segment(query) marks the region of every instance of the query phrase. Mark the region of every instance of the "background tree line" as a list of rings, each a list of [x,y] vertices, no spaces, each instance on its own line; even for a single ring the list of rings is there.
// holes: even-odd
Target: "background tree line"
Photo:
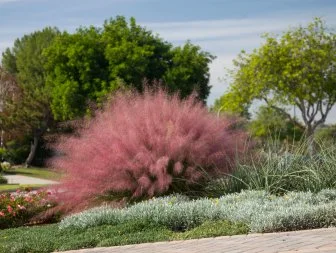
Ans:
[[[41,157],[45,157],[47,149],[41,147],[48,135],[61,132],[60,125],[91,115],[91,108],[101,106],[110,94],[117,90],[131,88],[142,92],[144,79],[150,85],[159,80],[169,92],[178,92],[183,99],[196,89],[199,99],[205,103],[210,91],[209,78],[209,65],[215,57],[188,41],[182,46],[175,47],[170,43],[137,24],[133,17],[128,22],[122,15],[105,21],[102,27],[81,27],[73,33],[62,32],[55,28],[48,27],[40,31],[36,31],[16,40],[13,47],[6,50],[2,56],[2,66],[0,70],[0,113],[2,157],[6,155],[20,163],[26,155],[25,164],[30,165],[33,161],[36,153],[42,152]],[[304,134],[312,139],[317,136],[335,136],[333,128],[325,128],[325,122],[336,101],[336,36],[321,19],[317,18],[308,25],[290,29],[279,36],[266,34],[262,45],[251,53],[241,52],[234,61],[234,68],[229,71],[230,89],[216,102],[212,110],[219,114],[220,112],[237,114],[248,119],[248,128],[252,135],[266,140],[271,134],[283,139],[299,140]],[[251,120],[251,104],[256,100],[265,102]],[[288,111],[294,106],[298,110],[300,119]],[[19,150],[15,155],[7,153],[11,150]],[[316,134],[317,129],[323,127],[321,134]]]
[[[56,28],[48,27],[40,31],[36,31],[16,40],[13,47],[6,50],[2,56],[2,67],[1,72],[11,75],[21,92],[20,99],[14,99],[10,96],[2,98],[1,127],[7,136],[13,131],[18,129],[31,143],[30,151],[25,162],[29,166],[32,162],[42,137],[48,132],[52,132],[57,123],[80,118],[90,113],[90,105],[100,106],[110,93],[120,88],[131,88],[142,91],[144,78],[149,85],[155,80],[159,80],[169,92],[178,92],[182,98],[188,96],[195,90],[200,100],[205,102],[210,92],[209,77],[209,63],[215,58],[209,53],[201,50],[201,48],[188,42],[179,47],[174,47],[169,43],[145,28],[137,25],[135,19],[131,18],[129,22],[123,17],[119,16],[105,22],[102,28],[92,27],[80,27],[75,33],[61,32]]]
[[[307,138],[313,139],[318,128],[324,125],[329,114],[336,101],[336,34],[331,31],[322,19],[316,18],[306,26],[289,29],[280,36],[265,34],[263,44],[252,52],[248,53],[242,51],[234,61],[234,69],[229,72],[231,82],[228,92],[215,102],[214,110],[235,113],[245,117],[249,117],[251,104],[257,100],[265,103],[257,113],[254,121],[250,126],[252,131],[255,135],[264,137],[277,129],[282,132],[282,138],[289,137],[293,138],[296,131],[296,137],[300,137],[304,132]],[[295,116],[289,112],[294,106],[299,114]]]

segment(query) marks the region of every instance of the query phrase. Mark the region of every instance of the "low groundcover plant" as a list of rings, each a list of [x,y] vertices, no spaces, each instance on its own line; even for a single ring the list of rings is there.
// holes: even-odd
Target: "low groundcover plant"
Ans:
[[[161,226],[165,226],[173,230],[186,230],[197,226],[207,221],[226,220],[234,222],[241,222],[247,224],[251,232],[269,232],[316,228],[332,226],[336,226],[336,190],[330,190],[326,189],[318,193],[304,192],[290,192],[282,196],[278,196],[269,194],[264,191],[244,191],[240,193],[231,194],[217,198],[204,198],[196,200],[190,200],[183,196],[178,195],[161,198],[157,198],[139,203],[123,209],[114,209],[107,207],[101,207],[88,210],[78,214],[73,215],[63,219],[59,225],[60,229],[65,229],[70,227],[81,229],[108,224],[114,225],[132,221],[146,221],[150,224],[156,224]]]

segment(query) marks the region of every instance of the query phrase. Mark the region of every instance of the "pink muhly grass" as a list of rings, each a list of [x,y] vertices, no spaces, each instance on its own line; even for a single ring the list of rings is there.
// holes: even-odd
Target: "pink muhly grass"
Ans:
[[[132,92],[116,94],[103,110],[98,112],[85,128],[79,130],[78,135],[64,139],[56,146],[58,152],[62,154],[53,159],[51,163],[53,167],[64,170],[67,175],[60,186],[64,194],[59,198],[65,204],[73,206],[86,203],[96,197],[110,192],[117,193],[127,193],[134,198],[147,197],[163,194],[173,189],[175,184],[181,184],[185,186],[199,183],[207,177],[230,172],[237,153],[242,147],[245,134],[232,129],[233,120],[217,117],[207,111],[206,107],[193,96],[181,101],[177,95],[169,95],[160,88],[156,92],[147,90],[142,94]]]

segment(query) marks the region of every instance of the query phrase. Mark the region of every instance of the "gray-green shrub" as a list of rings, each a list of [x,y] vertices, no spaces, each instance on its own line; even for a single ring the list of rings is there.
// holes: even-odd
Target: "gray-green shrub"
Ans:
[[[205,198],[197,200],[190,200],[180,195],[154,199],[136,204],[123,209],[114,209],[107,207],[100,207],[85,211],[81,213],[70,216],[62,220],[59,226],[62,230],[70,227],[82,229],[105,224],[113,225],[133,221],[145,221],[149,224],[154,224],[166,226],[174,230],[185,230],[199,225],[207,221],[224,220],[235,222],[241,222],[247,224],[252,232],[262,232],[283,231],[333,226],[336,225],[336,190],[330,190],[326,189],[318,193],[306,192],[291,192],[282,196],[276,196],[263,191],[244,191],[240,193],[231,194],[218,198]]]

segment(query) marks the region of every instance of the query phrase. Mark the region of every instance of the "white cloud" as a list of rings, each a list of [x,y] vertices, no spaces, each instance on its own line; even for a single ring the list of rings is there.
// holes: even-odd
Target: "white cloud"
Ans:
[[[213,104],[215,100],[222,96],[229,86],[227,82],[221,79],[223,79],[225,75],[225,68],[231,68],[232,66],[232,61],[235,57],[235,55],[220,55],[222,56],[217,56],[217,57],[212,63],[210,66],[210,84],[212,87],[211,92],[208,98],[208,104],[211,105]]]
[[[0,0],[0,5],[3,4],[13,2],[22,1],[24,0]]]
[[[212,20],[208,21],[191,22],[179,23],[173,23],[151,24],[145,24],[145,26],[159,33],[161,37],[170,41],[198,40],[206,40],[220,38],[227,38],[251,34],[260,34],[266,31],[276,31],[281,29],[285,25],[282,23],[276,23],[270,24],[270,22],[261,22],[257,20]]]
[[[237,19],[209,20],[182,22],[171,22],[143,23],[144,26],[158,34],[167,41],[173,41],[175,45],[179,45],[186,40],[190,40],[194,43],[200,45],[204,50],[208,51],[217,56],[217,59],[210,65],[210,75],[211,73],[210,83],[212,87],[211,93],[208,99],[208,104],[212,105],[216,99],[220,97],[228,87],[227,83],[218,81],[220,78],[225,76],[225,68],[232,68],[232,61],[242,49],[249,51],[260,46],[263,40],[260,36],[266,32],[279,34],[291,27],[295,27],[299,25],[304,25],[311,21],[314,16],[319,16],[326,20],[328,26],[336,27],[336,16],[334,15],[336,8],[322,9],[308,12],[294,13],[295,12],[281,13],[263,18]]]
[[[0,4],[5,4],[15,2],[27,2],[25,3],[30,2],[45,2],[49,0],[0,0]]]
[[[335,28],[336,24],[335,8],[326,10],[321,9],[314,12],[300,13],[285,13],[287,14],[272,17],[251,19],[208,20],[203,21],[181,22],[153,23],[144,23],[143,25],[157,33],[166,40],[171,41],[178,45],[189,39],[194,43],[200,45],[203,49],[212,53],[217,57],[210,66],[210,83],[212,86],[211,92],[208,98],[208,105],[212,105],[216,99],[220,97],[227,89],[229,85],[227,81],[220,81],[219,79],[224,77],[226,73],[225,68],[232,68],[232,61],[242,49],[249,51],[260,46],[263,40],[260,35],[267,32],[279,34],[291,27],[295,27],[299,25],[304,25],[311,21],[313,17],[317,16],[321,17],[326,21],[328,26]],[[333,108],[328,118],[327,123],[331,123],[336,121],[336,108]],[[251,108],[255,111],[256,105]]]
[[[211,20],[180,22],[145,23],[141,24],[160,34],[160,36],[167,40],[172,41],[199,40],[206,40],[221,39],[251,35],[260,35],[266,32],[274,33],[278,33],[289,28],[291,26],[295,26],[309,22],[315,16],[322,16],[327,20],[329,25],[336,25],[336,17],[334,17],[335,9],[325,10],[324,15],[319,12],[314,15],[311,12],[292,15],[288,17],[280,16],[261,18],[239,19]]]

